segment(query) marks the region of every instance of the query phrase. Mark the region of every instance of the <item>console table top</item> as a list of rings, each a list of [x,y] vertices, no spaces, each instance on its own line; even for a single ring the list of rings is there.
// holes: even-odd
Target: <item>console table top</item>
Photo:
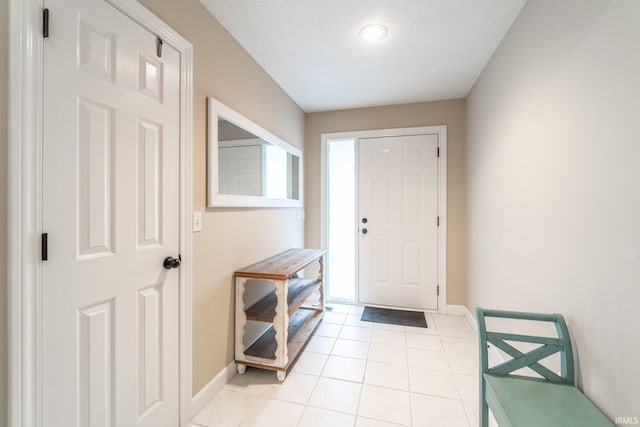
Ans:
[[[237,277],[243,277],[263,279],[282,280],[286,280],[294,276],[297,272],[324,255],[326,251],[322,249],[310,249],[292,248],[281,253],[235,271],[234,275]]]

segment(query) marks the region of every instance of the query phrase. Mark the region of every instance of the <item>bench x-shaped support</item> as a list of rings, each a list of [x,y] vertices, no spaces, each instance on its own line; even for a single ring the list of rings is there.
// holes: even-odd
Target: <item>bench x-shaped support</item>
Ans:
[[[565,383],[566,380],[538,362],[539,361],[556,353],[564,350],[564,341],[554,338],[536,337],[501,333],[487,332],[487,341],[495,346],[509,355],[512,359],[488,369],[488,373],[499,375],[506,375],[521,368],[528,367],[539,374],[546,379],[551,381]],[[524,353],[506,342],[506,340],[512,341],[542,344],[542,346],[530,351]]]

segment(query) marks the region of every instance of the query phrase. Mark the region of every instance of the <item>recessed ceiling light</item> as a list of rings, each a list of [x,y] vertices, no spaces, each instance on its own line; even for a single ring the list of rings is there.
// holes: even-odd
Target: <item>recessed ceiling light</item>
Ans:
[[[365,26],[360,30],[359,35],[360,39],[364,41],[377,41],[382,39],[386,37],[388,33],[388,28],[381,24],[371,24]]]

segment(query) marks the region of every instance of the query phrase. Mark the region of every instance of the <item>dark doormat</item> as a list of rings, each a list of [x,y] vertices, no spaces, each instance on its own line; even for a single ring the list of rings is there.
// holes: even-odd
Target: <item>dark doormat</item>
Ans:
[[[428,328],[424,313],[419,311],[410,311],[370,307],[366,306],[363,312],[361,319],[363,321],[392,324],[407,326]]]

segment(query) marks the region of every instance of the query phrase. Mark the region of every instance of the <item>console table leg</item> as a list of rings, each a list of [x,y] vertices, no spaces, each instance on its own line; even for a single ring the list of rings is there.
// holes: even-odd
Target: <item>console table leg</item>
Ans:
[[[318,280],[320,284],[319,289],[320,296],[319,301],[319,310],[324,312],[325,306],[324,283],[323,284],[324,274],[324,255],[318,258],[319,266]]]
[[[273,327],[275,331],[276,349],[274,365],[278,367],[283,367],[287,365],[288,361],[288,350],[287,352],[289,318],[287,306],[288,280],[274,280],[275,290],[277,301],[275,311],[275,316],[273,320]]]
[[[235,289],[236,293],[235,298],[235,311],[236,315],[235,334],[235,359],[238,361],[245,359],[243,340],[244,333],[247,322],[247,317],[244,309],[245,309],[243,300],[247,281],[247,278],[235,278]]]

